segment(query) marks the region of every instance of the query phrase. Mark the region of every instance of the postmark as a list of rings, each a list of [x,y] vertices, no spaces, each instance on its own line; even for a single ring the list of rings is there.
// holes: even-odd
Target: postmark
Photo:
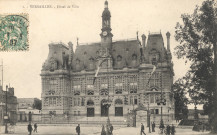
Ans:
[[[25,51],[29,50],[28,33],[29,20],[28,19],[28,14],[11,14],[7,15],[3,14],[5,15],[0,15],[0,51]]]

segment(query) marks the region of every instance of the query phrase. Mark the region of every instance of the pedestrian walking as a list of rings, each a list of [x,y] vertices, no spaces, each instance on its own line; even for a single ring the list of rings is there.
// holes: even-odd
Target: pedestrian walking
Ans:
[[[152,126],[152,132],[155,132],[155,123],[153,121]]]
[[[110,127],[110,131],[112,135],[113,133],[113,127],[111,123]]]
[[[35,123],[34,125],[34,129],[33,132],[36,132],[37,134],[37,123]]]
[[[142,135],[142,133],[145,135],[146,135],[144,131],[145,130],[144,127],[143,123],[141,123],[141,135]]]
[[[166,135],[170,135],[170,127],[171,126],[167,125],[166,130]]]
[[[102,125],[102,128],[101,135],[106,135],[106,133],[104,125]]]
[[[76,133],[79,135],[80,135],[80,124],[78,124],[78,126],[76,128]]]
[[[27,127],[29,134],[30,135],[32,134],[32,129],[33,131],[32,126],[30,122]]]
[[[172,123],[171,130],[171,135],[175,135],[175,127]]]

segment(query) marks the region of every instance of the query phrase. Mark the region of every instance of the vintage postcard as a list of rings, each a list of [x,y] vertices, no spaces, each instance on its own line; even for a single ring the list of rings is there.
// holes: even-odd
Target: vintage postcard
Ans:
[[[190,72],[191,64],[186,62],[191,55],[181,58],[192,51],[174,49],[184,47],[194,38],[189,31],[193,29],[191,33],[201,33],[194,31],[197,26],[193,21],[197,20],[196,10],[207,4],[214,9],[213,3],[207,0],[91,0],[0,0],[0,127],[0,134],[12,133],[17,134],[64,135],[68,134],[89,135],[113,135],[168,134],[207,134],[212,130],[208,115],[203,109],[204,103],[192,99],[192,93],[183,89],[177,92],[177,80],[183,79],[186,74]]]

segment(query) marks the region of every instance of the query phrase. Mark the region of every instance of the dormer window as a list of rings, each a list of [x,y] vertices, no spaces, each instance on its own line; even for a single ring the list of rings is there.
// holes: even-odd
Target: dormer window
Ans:
[[[121,61],[122,60],[122,56],[118,55],[117,57],[117,61]]]

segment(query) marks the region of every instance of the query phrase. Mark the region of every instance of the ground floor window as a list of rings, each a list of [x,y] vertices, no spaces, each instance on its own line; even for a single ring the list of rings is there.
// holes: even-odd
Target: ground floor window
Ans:
[[[159,109],[155,109],[155,114],[159,114]]]
[[[87,108],[87,117],[94,117],[94,108]]]
[[[115,107],[115,116],[123,116],[123,107]]]

